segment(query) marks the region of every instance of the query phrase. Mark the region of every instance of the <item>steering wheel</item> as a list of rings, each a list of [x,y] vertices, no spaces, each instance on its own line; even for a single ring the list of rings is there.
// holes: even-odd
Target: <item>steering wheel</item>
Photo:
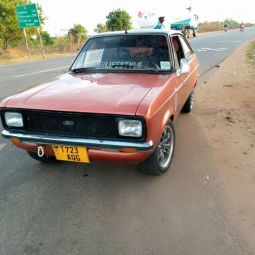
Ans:
[[[118,48],[117,52],[118,56],[122,61],[123,59],[127,61],[128,60],[130,59],[130,54],[128,50],[127,49],[119,48]]]

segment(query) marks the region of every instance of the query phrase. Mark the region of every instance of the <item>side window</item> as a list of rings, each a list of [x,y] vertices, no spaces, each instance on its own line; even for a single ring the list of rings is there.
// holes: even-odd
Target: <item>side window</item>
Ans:
[[[183,50],[184,55],[186,59],[190,60],[192,58],[193,54],[192,50],[190,48],[185,40],[181,37],[179,37]]]
[[[180,66],[180,62],[181,58],[184,58],[184,55],[181,43],[178,36],[172,36],[171,41],[172,41],[173,49],[174,58],[176,67],[177,70]]]

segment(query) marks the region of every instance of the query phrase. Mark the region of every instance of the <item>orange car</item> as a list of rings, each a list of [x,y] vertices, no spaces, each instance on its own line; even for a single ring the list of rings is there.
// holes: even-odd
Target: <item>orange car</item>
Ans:
[[[54,81],[33,88],[15,95],[4,100],[0,103],[1,118],[4,129],[2,133],[3,137],[8,138],[17,146],[26,150],[31,157],[41,161],[62,160],[78,162],[89,162],[95,160],[115,160],[139,162],[141,170],[151,175],[161,175],[168,170],[173,157],[175,146],[175,136],[174,123],[180,112],[190,112],[193,104],[193,92],[198,80],[198,61],[191,47],[182,34],[176,31],[158,30],[141,30],[118,32],[104,33],[93,36],[86,42],[67,73],[59,77]]]

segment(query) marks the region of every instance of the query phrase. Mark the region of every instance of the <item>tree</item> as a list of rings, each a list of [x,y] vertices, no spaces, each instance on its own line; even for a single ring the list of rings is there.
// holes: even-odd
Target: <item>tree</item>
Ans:
[[[99,23],[94,31],[98,33],[105,32],[109,31],[108,30],[106,24]]]
[[[54,40],[47,31],[41,31],[41,36],[43,44],[43,45],[47,46],[49,45],[53,45],[54,41]]]
[[[131,16],[124,10],[118,9],[113,11],[112,11],[107,15],[106,20],[107,18],[106,25],[108,30],[111,31],[117,31],[122,30],[131,29],[132,26],[131,21]]]
[[[86,28],[79,24],[75,24],[73,28],[69,29],[68,34],[68,35],[70,39],[70,41],[74,41],[74,43],[76,43],[78,47],[79,48],[81,44],[81,42],[85,41],[86,40],[88,36],[88,32]]]
[[[6,50],[10,41],[10,40],[20,38],[22,35],[20,29],[18,29],[17,16],[16,18],[15,6],[18,5],[18,1],[10,1],[0,0],[0,37],[2,41],[3,45],[3,49]]]
[[[16,12],[16,6],[19,5],[23,5],[31,3],[30,0],[0,0],[0,41],[2,41],[2,46],[5,51],[8,47],[10,42],[18,40],[22,38],[22,31],[23,30],[18,27],[18,22]],[[44,19],[42,15],[42,10],[40,6],[39,6],[38,10],[40,18],[41,18],[41,23],[44,23]],[[31,28],[29,29],[28,30],[28,34],[33,34],[37,33],[35,28]]]

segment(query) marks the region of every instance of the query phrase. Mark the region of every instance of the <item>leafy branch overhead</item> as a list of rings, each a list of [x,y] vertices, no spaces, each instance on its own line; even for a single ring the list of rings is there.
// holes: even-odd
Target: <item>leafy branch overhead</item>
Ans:
[[[86,28],[79,24],[77,24],[72,27],[74,28],[69,29],[68,34],[68,36],[72,38],[72,39],[75,43],[79,43],[80,45],[80,43],[85,41],[86,40],[88,36],[88,32]]]
[[[32,2],[28,0],[0,0],[0,41],[1,45],[5,51],[7,49],[10,43],[21,39],[23,35],[22,31],[23,30],[18,27],[18,22],[16,14],[16,6],[21,5],[29,4]],[[40,18],[42,24],[44,24],[45,18],[42,13],[42,9],[41,6],[38,6],[38,11]],[[27,31],[28,35],[32,35],[36,34],[36,28],[28,28]]]
[[[98,33],[107,32],[108,30],[106,24],[99,23],[99,25],[98,23],[96,29],[93,30]]]
[[[118,31],[122,30],[131,29],[132,28],[131,17],[128,12],[124,11],[126,10],[117,9],[117,10],[112,11],[107,15],[106,20],[107,18],[106,25],[107,29],[110,31]]]

